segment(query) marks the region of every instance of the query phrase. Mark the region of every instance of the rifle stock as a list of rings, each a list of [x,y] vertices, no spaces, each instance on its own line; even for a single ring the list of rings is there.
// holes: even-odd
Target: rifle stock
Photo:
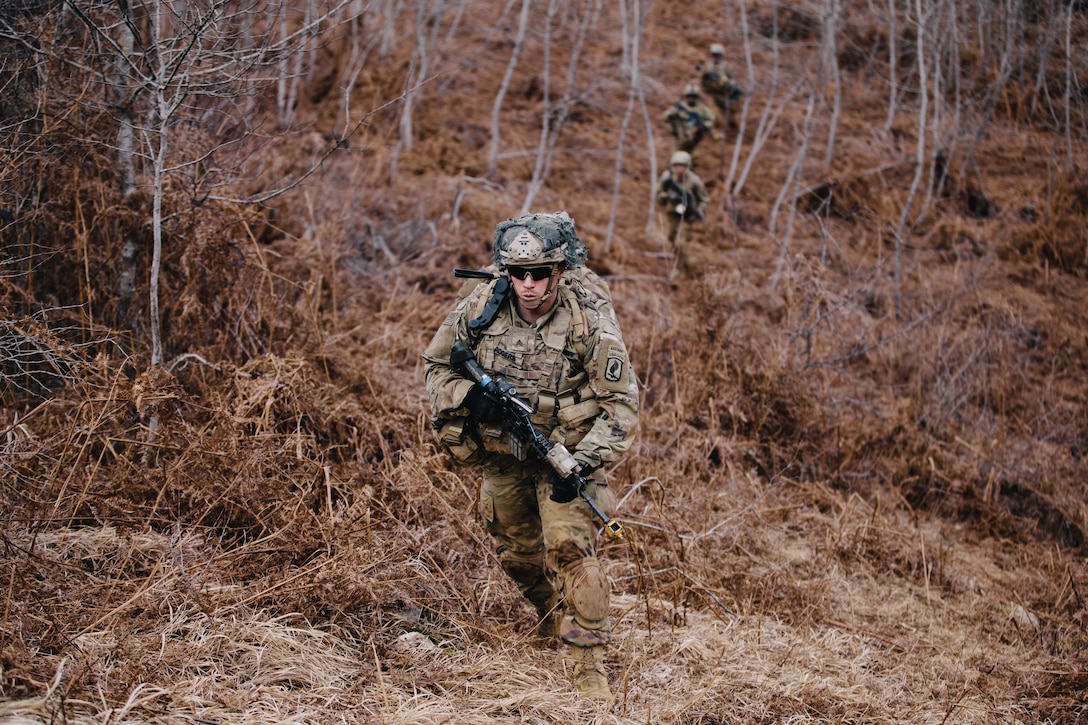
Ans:
[[[623,528],[617,521],[606,514],[587,492],[587,479],[578,472],[580,465],[563,444],[554,444],[541,433],[531,421],[532,407],[518,396],[514,386],[500,377],[493,377],[480,366],[473,353],[464,343],[458,340],[451,346],[450,359],[451,367],[481,387],[492,402],[503,412],[503,427],[522,443],[530,446],[539,458],[550,466],[558,478],[573,487],[578,495],[586,502],[595,516],[602,521],[605,531],[610,537],[618,539],[624,536]]]
[[[460,268],[453,268],[453,275],[458,278],[478,279],[491,280],[495,279],[498,275],[483,269],[476,270]]]

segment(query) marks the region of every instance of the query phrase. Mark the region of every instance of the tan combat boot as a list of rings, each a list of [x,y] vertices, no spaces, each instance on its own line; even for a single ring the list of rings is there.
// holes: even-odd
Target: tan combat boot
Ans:
[[[586,647],[570,644],[570,649],[574,664],[574,679],[575,685],[580,695],[585,698],[600,698],[612,703],[613,699],[609,686],[604,662],[605,654],[605,645],[595,645]]]

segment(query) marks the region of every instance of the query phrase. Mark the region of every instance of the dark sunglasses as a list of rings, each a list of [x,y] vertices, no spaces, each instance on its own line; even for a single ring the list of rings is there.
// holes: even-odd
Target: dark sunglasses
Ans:
[[[554,273],[554,268],[550,266],[536,266],[532,267],[512,266],[508,266],[507,269],[510,277],[524,281],[526,276],[530,276],[534,281],[542,281],[549,278]]]

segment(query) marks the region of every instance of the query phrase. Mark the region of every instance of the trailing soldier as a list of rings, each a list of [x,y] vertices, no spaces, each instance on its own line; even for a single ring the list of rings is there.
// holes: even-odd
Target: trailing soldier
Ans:
[[[690,84],[685,88],[683,100],[675,103],[664,112],[663,119],[675,140],[676,149],[692,154],[699,143],[707,136],[718,140],[722,137],[714,128],[717,117],[711,108],[699,102],[700,93],[698,85]]]
[[[672,249],[673,264],[670,270],[670,279],[674,279],[678,274],[688,275],[693,269],[688,254],[685,228],[697,221],[705,222],[705,214],[710,201],[704,182],[692,169],[692,158],[687,152],[677,151],[672,154],[669,167],[658,180],[655,192],[655,199],[666,215],[668,227],[667,237]]]
[[[701,72],[700,79],[702,90],[708,94],[723,116],[723,129],[727,124],[732,127],[736,125],[732,117],[733,109],[745,92],[734,83],[733,75],[724,62],[724,46],[719,43],[715,43],[710,46],[711,60],[705,64],[699,64],[695,67]]]

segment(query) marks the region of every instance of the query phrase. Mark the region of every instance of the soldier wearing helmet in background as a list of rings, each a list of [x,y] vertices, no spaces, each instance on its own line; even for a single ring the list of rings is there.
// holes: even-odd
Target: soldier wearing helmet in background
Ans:
[[[586,252],[567,213],[551,214],[531,214],[501,222],[495,232],[492,257],[500,277],[476,287],[447,316],[424,353],[426,381],[437,442],[460,465],[482,464],[483,478],[479,493],[479,510],[503,568],[538,612],[540,636],[565,641],[573,658],[575,684],[581,695],[612,700],[605,665],[605,645],[610,641],[609,582],[598,559],[596,547],[597,527],[586,502],[559,490],[551,476],[552,468],[521,448],[503,428],[482,389],[450,366],[451,348],[457,340],[468,346],[487,373],[515,385],[519,397],[533,406],[532,422],[551,442],[568,447],[590,484],[586,492],[607,512],[615,506],[602,467],[619,460],[632,444],[638,422],[638,388],[610,303],[587,291],[576,271],[585,265]],[[510,290],[496,301],[496,290]]]
[[[700,91],[698,85],[690,84],[685,87],[683,100],[677,102],[664,112],[663,121],[668,127],[676,142],[676,148],[691,154],[706,135],[716,139],[722,138],[714,128],[716,117],[712,109],[699,101]]]
[[[723,115],[723,129],[726,124],[735,125],[731,115],[733,107],[743,94],[743,90],[734,84],[733,75],[724,63],[724,46],[719,43],[715,43],[710,46],[711,60],[705,64],[700,64],[695,67],[701,72],[700,80],[702,88],[711,98]]]
[[[670,280],[678,274],[688,275],[691,271],[691,263],[688,255],[685,228],[699,221],[704,221],[709,200],[705,184],[693,170],[691,155],[684,151],[675,151],[670,158],[670,167],[660,176],[655,189],[655,199],[666,215],[668,227],[667,236],[672,248],[673,265],[670,271]]]

